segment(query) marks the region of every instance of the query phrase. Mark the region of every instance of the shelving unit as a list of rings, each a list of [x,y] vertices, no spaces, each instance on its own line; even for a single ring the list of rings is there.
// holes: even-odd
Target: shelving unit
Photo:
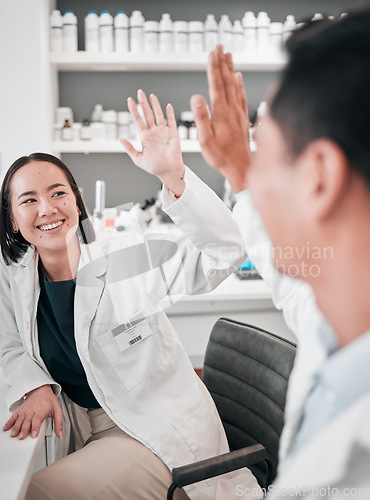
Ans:
[[[155,53],[95,53],[88,53],[84,51],[73,53],[51,53],[49,57],[50,68],[56,74],[60,72],[112,72],[141,72],[145,71],[174,72],[206,71],[208,58],[208,53],[190,54],[183,54],[171,53],[167,54]],[[51,148],[56,154],[67,153],[81,153],[85,154],[96,153],[126,153],[119,140],[116,141],[52,141]],[[286,60],[282,54],[273,56],[264,54],[251,56],[236,53],[233,57],[235,69],[239,71],[276,71],[284,67]],[[182,153],[200,153],[201,149],[198,141],[188,140],[181,143]],[[133,141],[134,147],[139,150],[141,146],[138,141]],[[56,103],[59,95],[55,95]]]
[[[76,53],[50,53],[50,64],[58,71],[130,71],[134,72],[147,71],[171,71],[175,72],[184,71],[204,71],[207,65],[208,57],[207,53],[192,54],[190,53],[181,54],[173,53],[164,54],[160,53],[101,53],[88,53],[84,51],[80,51]],[[250,55],[236,53],[233,57],[236,70],[241,71],[275,71],[280,69],[285,65],[286,61],[285,57],[279,54],[275,55],[264,54]]]
[[[52,149],[61,153],[82,153],[86,154],[95,153],[125,153],[125,150],[119,140],[113,141],[93,141],[89,140],[85,141],[52,141]],[[198,141],[192,140],[181,141],[181,149],[183,153],[199,153],[201,150]],[[137,150],[141,150],[141,145],[139,141],[130,141]]]

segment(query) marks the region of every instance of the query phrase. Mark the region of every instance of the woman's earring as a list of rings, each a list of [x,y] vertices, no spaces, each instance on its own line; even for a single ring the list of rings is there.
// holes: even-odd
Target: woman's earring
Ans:
[[[19,228],[15,225],[13,223],[13,233],[15,233],[15,234],[19,232]]]

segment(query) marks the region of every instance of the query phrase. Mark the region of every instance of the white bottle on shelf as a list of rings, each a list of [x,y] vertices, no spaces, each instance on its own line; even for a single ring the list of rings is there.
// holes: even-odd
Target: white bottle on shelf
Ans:
[[[105,53],[112,52],[114,47],[113,24],[113,18],[108,11],[102,11],[99,19],[100,33],[100,44],[101,52]]]
[[[253,12],[247,11],[244,15],[242,20],[242,24],[244,33],[244,49],[245,53],[249,54],[253,54],[256,52],[257,42],[257,20]]]
[[[257,14],[257,48],[258,52],[265,54],[269,53],[270,47],[270,19],[266,12],[262,11]]]
[[[135,10],[132,14],[130,18],[130,50],[133,52],[142,52],[144,44],[143,42],[144,34],[144,18],[142,15],[141,11]]]
[[[284,44],[287,40],[292,34],[296,28],[296,23],[295,19],[293,15],[288,15],[284,23],[283,28],[283,42]]]
[[[188,23],[189,29],[189,53],[197,53],[204,52],[204,25],[202,21],[192,21]]]
[[[92,113],[91,119],[91,123],[102,122],[102,120],[103,106],[100,104],[96,104]]]
[[[105,110],[107,111],[103,111],[102,117],[102,121],[106,126],[106,139],[109,140],[117,140],[118,133],[117,120],[117,112],[114,110]]]
[[[205,34],[205,51],[208,53],[216,48],[217,44],[218,44],[219,38],[218,25],[213,14],[208,14],[206,20],[204,24]]]
[[[129,19],[124,11],[119,11],[114,18],[114,39],[115,51],[120,53],[124,53],[129,51]]]
[[[270,24],[270,53],[273,55],[281,55],[282,51],[283,35],[283,23],[279,22],[273,22],[271,23]]]
[[[56,52],[58,53],[63,52],[63,18],[59,10],[53,10],[50,17],[50,48],[51,52]]]
[[[311,21],[320,21],[324,19],[324,16],[320,13],[315,13]]]
[[[90,11],[85,18],[84,22],[85,32],[85,52],[99,52],[100,48],[99,39],[99,17],[95,11]]]
[[[118,137],[121,138],[130,139],[130,132],[129,127],[131,119],[131,114],[127,111],[122,111],[118,112]]]
[[[244,35],[242,25],[240,20],[235,20],[234,23],[234,52],[243,52],[244,48]]]
[[[219,25],[219,38],[220,42],[223,46],[225,52],[232,52],[233,48],[233,27],[228,15],[222,15]]]
[[[147,53],[154,53],[158,52],[159,44],[158,40],[159,34],[159,22],[150,20],[149,21],[145,21],[144,26],[144,51]]]
[[[174,51],[177,53],[184,53],[188,52],[188,23],[185,21],[174,21]]]
[[[66,52],[77,52],[78,48],[77,33],[77,18],[71,10],[65,12],[63,19],[63,50]]]
[[[171,19],[170,14],[164,13],[160,21],[159,26],[159,48],[161,53],[168,53],[173,51],[173,23]]]

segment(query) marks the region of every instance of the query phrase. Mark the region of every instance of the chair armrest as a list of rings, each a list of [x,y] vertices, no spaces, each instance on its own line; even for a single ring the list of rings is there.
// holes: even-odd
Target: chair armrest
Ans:
[[[256,463],[264,461],[267,455],[265,448],[261,444],[257,444],[218,456],[209,458],[204,460],[172,469],[172,475],[173,483],[180,488],[184,486],[217,476],[235,470],[252,465]]]

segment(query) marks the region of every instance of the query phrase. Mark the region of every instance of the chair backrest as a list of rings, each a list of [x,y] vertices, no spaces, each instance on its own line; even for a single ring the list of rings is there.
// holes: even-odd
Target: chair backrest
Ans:
[[[278,460],[279,441],[284,422],[284,411],[288,379],[292,368],[296,349],[295,344],[259,328],[224,318],[220,318],[213,327],[207,347],[202,375],[202,379],[213,397],[225,429],[231,451],[258,443],[265,447],[272,467],[271,480],[275,478]],[[263,463],[250,468],[262,487],[267,487],[266,480],[268,471]]]

